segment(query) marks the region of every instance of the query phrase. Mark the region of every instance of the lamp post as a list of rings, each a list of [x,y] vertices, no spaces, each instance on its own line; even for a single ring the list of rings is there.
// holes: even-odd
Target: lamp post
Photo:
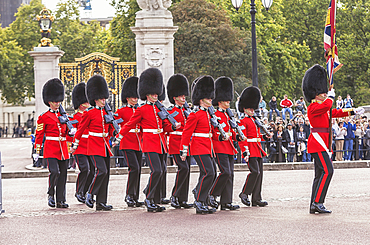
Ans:
[[[52,47],[50,36],[51,31],[51,27],[52,23],[54,20],[54,16],[52,15],[51,14],[49,10],[45,8],[44,7],[42,11],[41,9],[40,15],[37,15],[36,18],[39,23],[41,35],[42,35],[41,44],[40,42],[39,47]]]
[[[257,61],[257,50],[256,37],[256,33],[255,22],[256,24],[255,15],[256,13],[255,0],[251,0],[250,6],[251,6],[250,12],[251,16],[251,23],[252,43],[252,85],[258,87],[258,80]],[[236,10],[237,12],[241,6],[243,2],[243,0],[231,0],[233,5]],[[262,0],[262,3],[266,10],[267,12],[270,7],[271,7],[273,0]]]

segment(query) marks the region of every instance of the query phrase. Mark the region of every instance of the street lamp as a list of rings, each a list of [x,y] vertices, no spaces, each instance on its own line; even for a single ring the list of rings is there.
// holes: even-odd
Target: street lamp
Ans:
[[[41,44],[39,44],[39,47],[52,46],[50,37],[51,29],[52,22],[54,21],[54,16],[52,15],[51,14],[49,10],[45,8],[43,8],[40,13],[40,15],[37,15],[36,18],[38,20],[40,28],[41,36],[42,34]]]
[[[256,12],[255,4],[255,0],[251,0],[250,6],[251,6],[250,12],[251,16],[251,23],[252,43],[252,85],[258,87],[258,80],[257,61],[257,49],[256,40],[255,15],[257,11]],[[243,0],[231,0],[233,5],[237,12],[241,6],[243,2]],[[273,0],[262,0],[262,3],[266,10],[267,12],[270,7],[271,7]]]

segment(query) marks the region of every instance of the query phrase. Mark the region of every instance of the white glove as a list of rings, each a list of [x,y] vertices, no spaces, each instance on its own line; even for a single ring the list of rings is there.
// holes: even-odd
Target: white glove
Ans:
[[[39,154],[35,154],[37,153],[33,154],[32,155],[32,156],[35,162],[37,162],[39,158]]]
[[[69,132],[70,137],[71,136],[74,136],[77,131],[77,128],[72,128]]]
[[[332,89],[327,93],[328,97],[336,98],[335,97],[335,93],[334,89]]]
[[[357,107],[359,108],[354,108],[354,111],[356,115],[360,115],[364,113],[365,111],[366,110],[362,107]]]

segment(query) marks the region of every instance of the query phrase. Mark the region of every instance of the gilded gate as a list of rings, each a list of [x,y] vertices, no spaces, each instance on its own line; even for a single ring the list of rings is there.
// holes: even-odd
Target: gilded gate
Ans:
[[[75,58],[75,63],[59,63],[60,69],[60,78],[65,86],[65,99],[63,103],[64,108],[69,111],[73,111],[72,98],[72,91],[74,86],[81,82],[87,82],[88,79],[95,74],[100,74],[106,79],[108,86],[110,95],[108,100],[114,113],[121,105],[120,92],[125,79],[136,74],[136,62],[119,62],[119,58],[112,57],[106,54],[95,52],[87,55],[81,58]]]

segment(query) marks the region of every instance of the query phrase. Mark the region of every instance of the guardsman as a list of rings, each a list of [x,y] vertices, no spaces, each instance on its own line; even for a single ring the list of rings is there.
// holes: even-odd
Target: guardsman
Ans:
[[[180,149],[181,160],[184,162],[189,154],[193,156],[199,166],[200,172],[198,183],[194,191],[195,197],[196,197],[194,202],[196,209],[196,213],[203,214],[214,213],[217,209],[208,207],[207,202],[208,196],[216,175],[216,167],[212,158],[214,156],[214,152],[212,138],[212,129],[210,121],[211,117],[207,109],[212,105],[212,100],[215,96],[214,91],[214,79],[210,76],[202,76],[197,81],[193,88],[191,97],[193,105],[199,106],[199,110],[196,112],[189,115],[184,128],[180,145]]]
[[[80,203],[85,203],[85,195],[89,186],[94,175],[95,168],[93,163],[90,158],[87,154],[87,143],[89,135],[88,129],[85,129],[85,131],[82,135],[79,145],[78,149],[73,153],[80,172],[78,175],[76,183],[76,191],[75,196]],[[86,93],[86,83],[78,83],[74,88],[72,92],[72,102],[75,110],[78,110],[74,115],[73,119],[79,121],[76,125],[77,128],[82,119],[83,112],[87,109],[90,105],[87,100]]]
[[[186,116],[184,112],[185,111],[184,104],[187,102],[185,97],[189,95],[189,87],[187,78],[181,74],[175,74],[169,78],[167,85],[167,93],[170,103],[174,105],[168,109],[171,114],[176,113],[178,114],[174,117],[177,122],[181,123],[181,127],[175,131],[169,133],[169,150],[168,154],[172,155],[175,162],[178,167],[177,174],[175,180],[175,184],[172,190],[171,202],[171,206],[175,208],[190,208],[194,205],[187,203],[188,199],[189,186],[190,172],[190,156],[186,157],[184,162],[180,157],[180,146],[183,130],[187,120]]]
[[[123,152],[122,156],[125,156],[127,162],[128,168],[128,177],[127,184],[125,201],[129,207],[139,207],[143,205],[143,202],[138,201],[139,197],[140,181],[141,172],[142,154],[142,148],[141,146],[142,134],[139,122],[134,128],[129,131],[121,140],[119,149]],[[138,77],[134,76],[126,79],[122,86],[121,99],[124,104],[121,108],[117,110],[118,118],[120,118],[124,121],[119,125],[122,127],[128,122],[138,107],[138,94],[137,90],[138,84]]]
[[[210,196],[209,200],[211,206],[217,209],[219,205],[217,201],[217,197],[220,196],[221,210],[235,210],[240,208],[239,205],[232,205],[234,170],[234,155],[238,153],[234,146],[233,141],[236,141],[236,134],[231,127],[229,123],[230,118],[226,112],[226,110],[230,107],[230,103],[233,99],[234,90],[233,87],[233,81],[227,77],[219,77],[215,82],[215,98],[212,102],[213,106],[218,106],[218,109],[215,114],[219,118],[219,122],[222,126],[227,135],[227,139],[223,139],[217,127],[213,127],[213,144],[216,155],[215,160],[219,168],[220,172],[213,185],[210,191]]]
[[[74,153],[79,147],[82,139],[82,135],[88,130],[89,134],[87,145],[87,155],[89,155],[95,167],[95,173],[92,181],[86,194],[85,203],[88,207],[93,208],[95,202],[93,198],[96,194],[96,210],[103,210],[107,211],[113,208],[111,205],[107,205],[107,198],[110,170],[110,156],[113,155],[109,144],[109,140],[113,133],[113,125],[106,123],[104,117],[107,113],[104,108],[106,100],[109,96],[108,87],[106,81],[102,75],[93,75],[88,81],[86,85],[86,91],[88,102],[92,107],[89,108],[84,112],[73,142],[72,153]]]
[[[329,133],[331,129],[329,127],[329,112],[332,106],[335,96],[334,88],[328,92],[327,81],[327,74],[324,68],[319,65],[315,65],[306,71],[306,72],[302,82],[302,88],[305,99],[309,102],[311,102],[307,109],[307,115],[309,119],[311,127],[311,133],[308,140],[307,149],[308,153],[310,153],[314,160],[315,177],[313,182],[310,206],[310,214],[321,213],[331,213],[331,211],[326,209],[324,205],[323,205],[332,176],[334,171],[331,159],[331,154],[329,145]],[[339,109],[332,109],[332,118],[345,117],[356,114],[362,114],[365,110],[361,107],[357,108]]]
[[[61,124],[59,118],[61,115],[59,111],[59,107],[64,98],[64,87],[59,78],[53,78],[46,82],[43,87],[42,94],[44,103],[49,107],[49,110],[41,114],[37,121],[35,145],[35,153],[32,158],[37,162],[44,136],[45,138],[43,156],[44,157],[43,162],[47,165],[49,172],[48,200],[48,204],[50,207],[67,208],[70,206],[66,202],[66,190],[67,168],[69,156],[66,138],[68,131],[66,124]],[[54,198],[56,191],[56,203]],[[70,133],[75,134],[75,131]]]
[[[159,110],[155,104],[158,99],[158,96],[162,94],[163,86],[163,79],[161,71],[156,68],[148,68],[142,72],[139,79],[138,90],[139,98],[142,100],[146,100],[145,104],[136,109],[129,121],[121,129],[113,145],[115,145],[128,134],[131,129],[135,128],[138,123],[140,123],[143,133],[142,144],[142,150],[145,154],[151,173],[149,178],[147,188],[143,191],[146,195],[145,203],[148,212],[162,212],[165,208],[165,207],[157,205],[154,200],[161,197],[155,195],[159,194],[158,188],[160,188],[162,175],[164,170],[164,157],[167,150],[166,142],[163,135],[163,131],[173,131],[172,125],[162,122],[158,115]],[[180,125],[175,126],[179,127]]]
[[[261,194],[263,175],[263,163],[262,158],[267,155],[262,148],[261,143],[261,135],[260,130],[257,126],[253,117],[254,111],[258,108],[261,96],[259,88],[251,86],[244,89],[240,97],[238,105],[238,110],[246,115],[240,122],[240,126],[245,129],[242,130],[247,139],[238,143],[243,154],[244,160],[247,161],[250,172],[247,177],[244,185],[242,191],[239,196],[243,204],[250,206],[250,201],[248,196],[252,194],[252,206],[258,206],[263,207],[269,204],[267,202],[262,200]]]

